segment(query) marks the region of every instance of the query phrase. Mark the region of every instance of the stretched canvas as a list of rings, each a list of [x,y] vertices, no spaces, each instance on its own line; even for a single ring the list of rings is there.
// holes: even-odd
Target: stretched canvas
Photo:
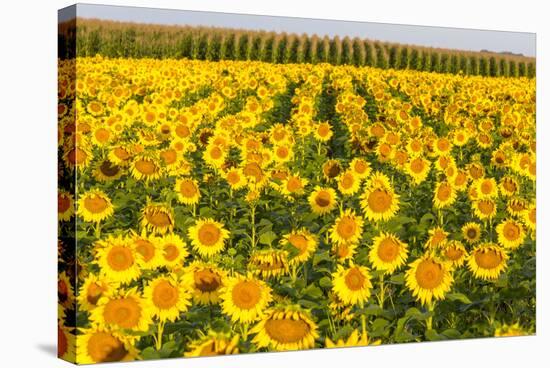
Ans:
[[[58,108],[58,214],[59,296],[58,357],[76,364],[312,349],[535,334],[536,128],[536,71],[534,34],[78,4],[59,11]]]

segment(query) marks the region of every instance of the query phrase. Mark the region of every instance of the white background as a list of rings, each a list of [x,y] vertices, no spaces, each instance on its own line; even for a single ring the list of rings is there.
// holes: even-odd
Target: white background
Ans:
[[[0,276],[0,367],[61,367],[70,365],[55,359],[56,329],[56,68],[57,9],[73,3],[69,1],[55,0],[29,1],[3,1],[0,11]],[[538,199],[537,300],[537,337],[531,337],[472,340],[288,353],[243,355],[236,357],[207,358],[133,363],[132,367],[260,367],[303,366],[334,367],[355,365],[359,366],[410,367],[497,367],[548,366],[550,340],[549,271],[549,229],[544,221],[548,218],[549,178],[544,164],[549,160],[548,93],[549,11],[543,8],[545,1],[483,1],[457,0],[450,2],[441,1],[339,0],[325,1],[281,0],[267,1],[215,0],[177,1],[122,1],[108,0],[111,5],[128,5],[332,19],[537,32],[537,108],[539,164],[538,171]]]

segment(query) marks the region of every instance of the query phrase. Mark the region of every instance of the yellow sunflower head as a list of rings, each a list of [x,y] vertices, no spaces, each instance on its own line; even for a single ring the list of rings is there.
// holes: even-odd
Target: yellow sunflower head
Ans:
[[[142,260],[141,267],[144,269],[154,269],[160,267],[162,264],[162,252],[159,248],[159,238],[153,235],[154,234],[147,235],[144,229],[140,235],[132,231],[130,237],[134,247],[136,253]]]
[[[146,302],[137,292],[137,287],[126,291],[119,290],[118,292],[113,292],[108,295],[101,297],[97,304],[97,307],[93,309],[90,315],[90,319],[93,323],[103,327],[110,328],[117,330],[147,331],[151,322],[152,322],[149,308]]]
[[[403,243],[394,235],[383,232],[373,239],[373,244],[369,254],[369,259],[371,263],[376,270],[383,271],[388,274],[392,273],[398,268],[405,264],[408,254],[408,249],[407,244]]]
[[[368,268],[363,266],[355,265],[352,262],[348,268],[338,264],[337,271],[332,274],[333,282],[332,290],[344,304],[351,305],[358,305],[362,306],[370,298],[372,286],[370,272]]]
[[[455,240],[451,240],[445,242],[441,250],[442,257],[445,261],[450,263],[452,267],[456,268],[461,266],[465,261],[468,255],[467,251],[463,244],[459,241]]]
[[[355,212],[351,209],[345,209],[336,220],[330,231],[330,238],[334,243],[343,244],[353,244],[358,242],[362,235],[363,219],[355,214]]]
[[[439,209],[448,207],[452,205],[455,201],[457,197],[456,191],[452,185],[448,181],[444,181],[437,184],[434,193],[433,201],[435,207]]]
[[[136,180],[142,180],[146,182],[158,179],[162,176],[163,173],[162,168],[157,158],[150,154],[140,154],[134,158],[132,163],[130,167],[130,172]]]
[[[97,307],[99,300],[116,289],[117,285],[111,281],[93,274],[89,274],[86,278],[84,282],[80,287],[78,295],[78,302],[80,310],[90,311]]]
[[[188,286],[181,281],[173,274],[170,276],[160,276],[148,282],[147,286],[144,288],[143,297],[148,304],[151,315],[157,318],[161,321],[174,321],[179,317],[181,313],[187,311],[191,304],[190,300],[192,296]]]
[[[194,249],[203,257],[210,257],[222,252],[225,246],[225,242],[229,237],[229,231],[225,229],[223,224],[209,218],[197,220],[194,226],[191,226],[188,230],[188,234]]]
[[[221,303],[223,313],[229,316],[232,321],[248,324],[262,318],[265,309],[272,300],[271,288],[264,282],[255,278],[252,274],[246,276],[242,275],[236,275],[232,277],[228,277],[220,293]]]
[[[474,244],[480,240],[481,234],[481,227],[478,223],[472,222],[468,222],[462,226],[462,234],[465,241],[470,244]]]
[[[88,364],[114,362],[129,361],[137,359],[137,352],[132,343],[124,334],[99,326],[95,326],[89,329],[84,329],[76,336],[76,347],[77,357],[76,362],[79,364]]]
[[[340,192],[344,195],[352,195],[359,191],[361,182],[360,178],[356,176],[354,172],[350,170],[346,170],[337,177],[338,188]]]
[[[485,280],[497,279],[507,266],[508,255],[503,248],[493,243],[482,243],[473,250],[468,258],[468,266],[470,270],[474,275],[477,278]]]
[[[366,332],[366,331],[361,333],[356,329],[354,329],[349,336],[345,339],[341,338],[335,341],[333,341],[328,337],[325,338],[325,348],[331,348],[352,347],[357,346],[380,345],[382,340],[370,341]]]
[[[58,190],[58,219],[61,221],[68,221],[74,216],[75,212],[75,207],[74,198],[72,194],[68,192],[63,190]]]
[[[160,259],[161,265],[166,267],[171,270],[177,270],[183,267],[184,260],[189,254],[186,244],[181,237],[173,233],[164,235],[163,237],[157,239],[158,245],[158,250],[160,254]]]
[[[177,194],[179,201],[184,204],[189,205],[197,204],[201,196],[198,184],[196,180],[191,178],[181,178],[176,180],[175,188],[174,189]]]
[[[525,239],[526,234],[525,233],[524,228],[521,222],[511,219],[507,219],[497,225],[496,230],[498,236],[498,240],[499,244],[505,248],[511,249],[515,249],[522,245]]]
[[[312,349],[315,345],[315,339],[319,336],[317,330],[317,325],[311,318],[310,314],[297,305],[289,305],[285,306],[279,305],[267,311],[264,317],[255,325],[251,331],[255,336],[252,342],[260,348],[267,348],[270,350],[282,351]]]
[[[383,174],[375,172],[369,181],[361,198],[360,204],[367,218],[372,221],[386,221],[394,217],[399,208],[399,195],[396,194],[391,186],[387,177]]]
[[[238,347],[240,336],[224,333],[216,332],[211,330],[205,335],[201,336],[198,340],[191,342],[189,347],[184,354],[185,357],[215,356],[235,354],[239,354],[239,347]]]
[[[260,250],[255,250],[250,256],[248,268],[251,269],[252,273],[265,279],[272,277],[287,275],[289,271],[289,267],[288,252],[284,250],[274,249],[264,249]],[[300,256],[300,254],[291,260],[296,262],[295,259]]]
[[[98,189],[93,189],[81,195],[78,201],[78,208],[77,213],[85,222],[100,222],[108,218],[114,214],[114,208],[109,197],[102,191]]]
[[[319,215],[323,215],[328,213],[332,211],[336,206],[337,202],[337,197],[336,192],[334,189],[327,187],[322,187],[316,186],[314,190],[310,195],[308,199],[310,205],[313,212]]]
[[[226,270],[225,271],[214,264],[197,261],[195,261],[188,266],[184,271],[183,280],[185,284],[190,286],[193,294],[193,298],[196,303],[204,305],[215,304],[219,303],[219,293],[224,284],[224,281],[227,276]]]
[[[93,172],[93,176],[100,182],[110,182],[120,178],[124,173],[124,172],[122,167],[112,162],[107,158],[98,161]]]
[[[141,212],[141,221],[140,223],[143,228],[155,234],[164,234],[173,230],[174,226],[174,216],[173,209],[166,204],[160,203],[153,203],[148,201],[146,205]]]
[[[140,277],[142,268],[142,260],[136,252],[132,240],[127,238],[110,236],[107,238],[96,242],[95,246],[96,256],[96,260],[100,268],[100,275],[105,278],[111,281],[123,283],[128,283]]]
[[[280,243],[284,246],[288,246],[291,255],[295,254],[296,255],[289,259],[289,264],[295,264],[302,263],[308,260],[317,248],[318,244],[317,236],[313,234],[303,227],[301,230],[294,230],[290,233],[283,236]]]
[[[409,269],[406,273],[406,286],[411,290],[414,297],[424,305],[431,304],[434,299],[441,300],[445,298],[445,293],[449,291],[453,281],[453,277],[447,265],[428,254],[426,254],[411,263]]]

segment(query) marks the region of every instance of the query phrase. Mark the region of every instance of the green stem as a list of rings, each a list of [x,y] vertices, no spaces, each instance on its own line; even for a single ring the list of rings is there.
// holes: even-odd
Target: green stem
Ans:
[[[96,224],[95,229],[94,236],[95,234],[96,239],[99,239],[101,234],[101,223],[99,220]]]
[[[379,304],[381,309],[384,309],[385,293],[384,274],[381,274],[379,278],[380,283],[380,287]]]
[[[162,340],[165,322],[164,321],[160,321],[158,325],[158,328],[156,342],[156,350],[160,350],[162,347]]]
[[[434,311],[435,306],[435,302],[431,301],[428,304],[428,310],[430,313],[430,315],[427,319],[426,324],[426,329],[428,330],[432,330],[432,326],[433,320],[432,312]]]
[[[251,208],[251,234],[252,244],[252,248],[255,248],[256,244],[256,239],[255,220],[255,205],[252,205]]]

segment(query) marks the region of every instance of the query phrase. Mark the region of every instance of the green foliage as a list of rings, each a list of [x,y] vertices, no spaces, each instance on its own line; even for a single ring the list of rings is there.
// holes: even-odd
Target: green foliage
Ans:
[[[455,52],[417,47],[411,47],[346,37],[341,39],[337,36],[320,38],[315,35],[291,35],[260,31],[247,31],[201,27],[169,27],[128,24],[118,25],[112,22],[84,20],[79,23],[78,34],[69,25],[60,31],[58,38],[59,55],[63,57],[76,50],[76,55],[91,56],[98,54],[111,57],[140,58],[144,57],[163,58],[186,58],[215,61],[222,60],[255,60],[278,63],[321,63],[326,62],[337,65],[371,66],[381,68],[408,69],[447,73],[461,73],[471,75],[504,76],[526,76],[533,79],[536,74],[535,62],[526,58],[510,56],[487,56],[470,52]]]

